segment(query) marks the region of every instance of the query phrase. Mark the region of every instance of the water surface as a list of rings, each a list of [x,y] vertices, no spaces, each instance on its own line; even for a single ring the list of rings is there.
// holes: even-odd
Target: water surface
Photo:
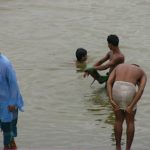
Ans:
[[[150,97],[149,92],[150,88],[149,84],[150,68],[149,64],[150,62],[150,10],[149,8],[150,4],[149,0],[128,0],[124,1],[116,0],[111,1],[109,0],[56,0],[29,0],[0,0],[0,43],[1,51],[12,61],[16,71],[20,86],[25,102],[25,112],[19,114],[18,131],[18,135],[17,142],[20,149],[37,149],[70,150],[95,150],[104,149],[106,150],[115,149],[115,145],[113,127],[114,118],[113,113],[109,104],[104,85],[100,85],[96,82],[90,88],[91,77],[84,79],[81,72],[76,72],[75,61],[75,50],[79,47],[83,47],[87,49],[91,65],[108,51],[106,38],[110,34],[117,34],[120,39],[120,48],[125,55],[127,63],[138,63],[146,71],[148,78],[147,86],[138,107],[136,118],[136,127],[135,136],[133,144],[133,150],[149,150],[150,126],[149,111],[150,113],[149,101]],[[125,124],[122,141],[124,149],[126,140],[125,133]],[[1,133],[0,144],[2,148],[2,135]]]

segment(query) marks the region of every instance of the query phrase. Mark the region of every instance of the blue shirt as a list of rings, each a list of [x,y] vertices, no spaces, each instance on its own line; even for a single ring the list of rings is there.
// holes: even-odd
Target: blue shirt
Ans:
[[[0,120],[3,122],[11,122],[15,115],[17,117],[15,114],[15,113],[9,111],[8,108],[9,105],[14,105],[18,109],[21,111],[23,111],[23,108],[24,104],[23,99],[21,95],[17,81],[15,70],[14,70],[12,65],[10,61],[9,61],[7,57],[2,54],[0,54]]]

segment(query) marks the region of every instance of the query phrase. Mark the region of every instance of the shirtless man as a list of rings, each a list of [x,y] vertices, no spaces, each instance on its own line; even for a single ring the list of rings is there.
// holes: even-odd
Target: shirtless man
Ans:
[[[108,46],[110,50],[104,57],[97,62],[96,62],[92,68],[89,68],[85,69],[84,77],[88,76],[89,74],[96,80],[101,84],[107,81],[109,76],[109,75],[114,68],[119,64],[124,63],[124,59],[125,59],[123,54],[122,53],[119,48],[119,38],[115,35],[109,35],[107,38]],[[107,75],[103,76],[99,75],[97,71],[98,70],[107,70],[105,69],[109,69],[109,73],[108,71]]]
[[[116,120],[115,121],[114,129],[116,142],[116,150],[121,150],[121,140],[123,124],[124,120],[126,120],[127,128],[126,132],[127,136],[127,139],[126,150],[130,150],[134,136],[135,127],[134,124],[134,119],[136,111],[136,106],[143,93],[146,84],[147,78],[145,73],[138,65],[132,64],[120,64],[112,71],[107,82],[107,88],[109,99],[114,111]],[[136,91],[136,87],[137,85],[138,89]]]

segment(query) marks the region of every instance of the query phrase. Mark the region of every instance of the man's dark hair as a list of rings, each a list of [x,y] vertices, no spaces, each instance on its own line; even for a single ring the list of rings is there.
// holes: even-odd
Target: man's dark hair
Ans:
[[[87,54],[87,50],[86,50],[83,48],[78,48],[76,51],[76,57],[78,61],[81,61],[83,56],[84,58]]]
[[[117,35],[110,35],[107,37],[107,41],[108,43],[113,45],[114,46],[118,46],[119,42],[119,39]]]

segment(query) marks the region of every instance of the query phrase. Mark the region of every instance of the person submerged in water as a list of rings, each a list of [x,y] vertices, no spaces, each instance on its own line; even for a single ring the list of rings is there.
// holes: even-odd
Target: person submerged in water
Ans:
[[[141,97],[143,93],[146,84],[147,78],[147,77],[145,73],[142,68],[135,64],[120,64],[112,71],[107,82],[107,88],[109,100],[113,108],[113,109],[115,116],[115,122],[114,127],[116,143],[116,150],[121,150],[121,135],[122,137],[123,123],[125,119],[126,121],[127,126],[127,130],[126,134],[127,134],[126,150],[130,150],[133,141],[135,128],[134,121],[135,116],[136,112],[137,104]],[[136,91],[136,87],[137,85],[138,89]]]
[[[87,50],[83,48],[78,48],[76,51],[75,56],[76,54],[76,68],[80,69],[80,71],[82,71],[86,68],[87,62],[86,63],[87,59]]]
[[[88,67],[83,71],[85,72],[83,76],[86,77],[89,75],[90,75],[101,84],[105,83],[108,79],[109,75],[115,67],[119,64],[124,63],[125,59],[124,55],[122,53],[119,48],[119,39],[117,35],[109,35],[107,38],[108,46],[110,50],[106,55],[93,65],[93,67],[89,67],[88,69]],[[103,76],[98,73],[98,71],[106,70],[109,69],[108,73],[105,73],[107,74]]]

